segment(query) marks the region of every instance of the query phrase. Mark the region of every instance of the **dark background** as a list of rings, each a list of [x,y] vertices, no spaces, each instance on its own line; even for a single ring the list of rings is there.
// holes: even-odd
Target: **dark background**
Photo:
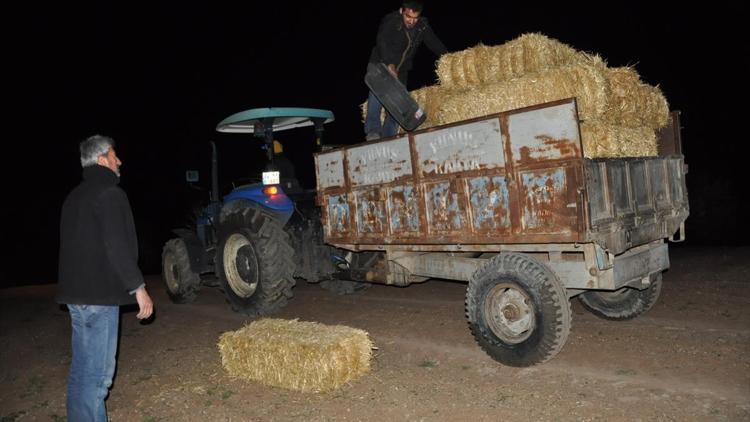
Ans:
[[[66,193],[81,179],[77,142],[97,132],[114,138],[123,164],[121,185],[130,197],[141,245],[141,265],[145,273],[159,273],[161,246],[170,236],[170,229],[182,225],[194,199],[206,199],[210,176],[210,139],[219,147],[222,194],[226,194],[234,177],[258,175],[264,159],[258,142],[249,136],[217,134],[215,125],[230,114],[257,107],[306,107],[331,109],[337,120],[327,126],[326,143],[345,144],[363,141],[359,106],[368,94],[362,79],[380,18],[400,6],[398,1],[324,2],[161,3],[145,6],[116,1],[82,5],[67,2],[48,5],[32,3],[8,14],[5,41],[5,137],[3,159],[3,247],[0,286],[56,282],[59,210]],[[695,245],[747,245],[748,229],[740,222],[748,212],[745,148],[748,136],[739,112],[748,101],[746,84],[750,69],[748,49],[744,40],[748,15],[738,6],[703,4],[695,8],[661,6],[653,3],[612,3],[575,7],[575,3],[521,6],[502,2],[432,2],[426,2],[425,15],[450,51],[458,51],[481,42],[490,45],[503,43],[525,32],[541,32],[579,49],[600,54],[611,66],[634,65],[644,81],[661,87],[674,110],[682,111],[683,147],[689,168],[688,183],[691,210],[684,247]],[[314,187],[312,164],[312,130],[299,129],[297,133],[280,137],[305,186]],[[435,83],[434,56],[423,46],[410,78],[409,89]],[[187,169],[200,170],[201,182],[191,188],[183,179]]]

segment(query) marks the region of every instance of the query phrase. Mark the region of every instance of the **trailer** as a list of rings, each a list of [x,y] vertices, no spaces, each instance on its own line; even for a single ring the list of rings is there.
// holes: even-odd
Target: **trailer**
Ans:
[[[669,266],[668,241],[684,240],[684,223],[690,212],[685,181],[686,168],[680,147],[679,114],[672,112],[672,125],[661,133],[660,156],[589,160],[583,154],[575,99],[567,99],[413,132],[387,139],[316,153],[317,203],[320,207],[324,239],[328,245],[348,251],[345,273],[337,276],[355,281],[403,286],[436,278],[467,282],[466,311],[471,330],[479,345],[495,360],[510,366],[529,366],[550,360],[563,348],[571,327],[570,298],[578,297],[584,306],[598,316],[612,320],[629,320],[649,310],[659,297],[663,273]]]

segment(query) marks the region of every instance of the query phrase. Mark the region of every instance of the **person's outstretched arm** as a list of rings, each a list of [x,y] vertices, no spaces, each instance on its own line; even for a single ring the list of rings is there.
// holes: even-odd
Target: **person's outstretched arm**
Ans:
[[[136,290],[135,294],[136,298],[139,308],[139,313],[135,316],[139,319],[146,319],[150,317],[153,313],[153,302],[146,290],[145,285]]]

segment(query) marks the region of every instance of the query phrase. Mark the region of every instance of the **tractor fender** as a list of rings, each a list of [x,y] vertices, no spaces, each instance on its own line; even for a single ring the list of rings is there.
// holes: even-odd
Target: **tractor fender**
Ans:
[[[219,218],[219,225],[223,225],[228,215],[229,215],[247,208],[260,210],[261,211],[278,221],[281,226],[285,226],[292,214],[292,211],[280,210],[276,210],[246,199],[236,199],[231,201],[226,202],[222,208]]]
[[[209,260],[206,251],[196,233],[188,229],[175,229],[171,230],[184,241],[188,252],[191,270],[197,274],[205,273],[210,270],[209,265]]]

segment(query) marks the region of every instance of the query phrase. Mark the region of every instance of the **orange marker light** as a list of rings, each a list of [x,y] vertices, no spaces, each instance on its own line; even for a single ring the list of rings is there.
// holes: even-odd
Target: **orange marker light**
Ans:
[[[266,186],[263,190],[263,192],[267,195],[275,195],[279,193],[279,190],[277,186]]]

